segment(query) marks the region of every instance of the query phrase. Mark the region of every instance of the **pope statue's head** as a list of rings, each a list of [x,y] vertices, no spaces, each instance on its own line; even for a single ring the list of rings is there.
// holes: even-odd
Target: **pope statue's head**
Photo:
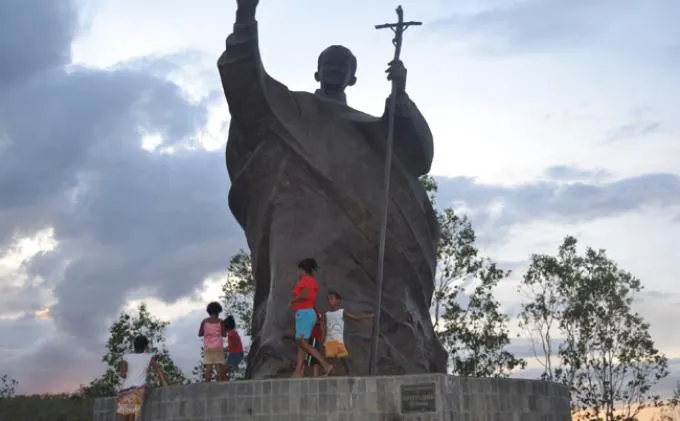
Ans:
[[[357,59],[348,48],[338,45],[332,45],[324,50],[320,55],[318,59],[318,66],[317,71],[314,76],[316,81],[321,83],[321,91],[339,93],[344,91],[346,87],[354,85],[356,82]]]

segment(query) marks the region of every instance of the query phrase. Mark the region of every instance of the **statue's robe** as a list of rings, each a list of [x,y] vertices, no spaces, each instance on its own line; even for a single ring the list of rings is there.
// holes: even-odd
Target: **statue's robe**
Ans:
[[[293,287],[297,280],[296,265],[303,258],[314,257],[321,267],[317,277],[320,287],[317,304],[320,311],[326,311],[326,292],[333,289],[343,296],[346,310],[358,313],[371,312],[375,298],[378,247],[384,196],[384,174],[387,116],[376,118],[355,110],[342,103],[304,92],[293,92],[266,74],[259,55],[257,24],[236,24],[217,63],[231,115],[226,161],[231,183],[228,206],[244,230],[251,252],[256,288],[254,303],[253,340],[248,357],[248,376],[255,379],[289,375],[292,371],[296,348],[292,339],[285,335],[294,325],[289,304]],[[435,213],[418,177],[429,172],[432,158],[432,138],[428,125],[416,107],[403,93],[397,107],[388,227],[386,245],[378,369],[380,374],[407,374],[445,371],[447,356],[434,333],[429,311],[433,292],[438,234]],[[371,322],[347,322],[345,338],[350,354],[349,361],[354,375],[368,374]]]

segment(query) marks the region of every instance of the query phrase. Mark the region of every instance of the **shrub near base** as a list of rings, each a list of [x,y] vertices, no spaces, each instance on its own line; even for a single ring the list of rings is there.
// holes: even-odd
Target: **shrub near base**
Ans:
[[[92,417],[93,405],[92,400],[83,398],[77,395],[43,395],[17,396],[10,398],[4,398],[0,399],[0,421],[91,421]]]

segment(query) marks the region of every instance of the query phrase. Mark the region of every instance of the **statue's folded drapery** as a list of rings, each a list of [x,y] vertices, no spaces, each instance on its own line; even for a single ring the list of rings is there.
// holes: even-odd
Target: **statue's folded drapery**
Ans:
[[[226,158],[231,184],[228,206],[245,232],[251,252],[256,285],[253,326],[254,336],[248,359],[248,375],[253,378],[273,377],[291,372],[296,349],[284,334],[294,326],[288,304],[296,278],[296,263],[303,258],[314,257],[322,267],[317,277],[321,288],[317,305],[325,312],[325,292],[333,289],[342,295],[349,311],[370,312],[374,301],[380,222],[382,214],[386,133],[386,118],[376,118],[310,93],[293,92],[266,74],[259,56],[256,22],[250,25],[236,25],[218,65],[231,116]],[[380,374],[400,374],[445,371],[447,355],[434,335],[429,312],[435,274],[437,233],[435,213],[417,176],[428,172],[432,158],[432,140],[428,126],[413,103],[403,94],[398,107],[395,130],[395,159],[393,169],[387,238],[379,363]],[[348,324],[346,336],[353,374],[366,374],[368,370],[371,325],[364,323],[356,325]]]

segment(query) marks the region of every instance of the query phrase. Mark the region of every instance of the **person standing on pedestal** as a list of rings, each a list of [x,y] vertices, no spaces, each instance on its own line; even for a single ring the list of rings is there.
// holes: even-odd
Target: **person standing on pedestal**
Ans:
[[[358,315],[344,310],[340,294],[332,290],[328,294],[328,301],[329,311],[325,314],[326,326],[326,334],[324,342],[324,354],[326,358],[339,360],[344,366],[347,375],[350,375],[350,369],[347,360],[349,353],[345,344],[344,333],[345,320],[360,321],[372,319],[373,315],[369,313]]]
[[[224,327],[226,331],[227,345],[226,366],[224,372],[224,377],[225,381],[229,380],[229,375],[237,369],[244,357],[244,350],[241,338],[236,328],[235,318],[229,314],[224,320]]]
[[[318,264],[314,259],[308,258],[299,262],[298,267],[298,272],[299,280],[293,291],[293,297],[289,304],[295,313],[295,339],[298,345],[296,367],[292,377],[304,377],[304,365],[305,355],[308,354],[319,362],[323,366],[325,376],[329,375],[333,370],[333,366],[328,363],[323,357],[309,342],[313,328],[317,321],[317,317],[315,307],[315,302],[318,291],[318,284],[313,274],[318,268]]]
[[[213,372],[215,372],[216,381],[222,381],[225,377],[225,372],[224,367],[225,363],[223,338],[227,335],[223,322],[219,317],[223,309],[221,305],[217,302],[212,302],[207,305],[206,311],[210,316],[202,321],[199,329],[198,336],[203,338],[204,368],[204,379],[206,383],[211,381]]]

